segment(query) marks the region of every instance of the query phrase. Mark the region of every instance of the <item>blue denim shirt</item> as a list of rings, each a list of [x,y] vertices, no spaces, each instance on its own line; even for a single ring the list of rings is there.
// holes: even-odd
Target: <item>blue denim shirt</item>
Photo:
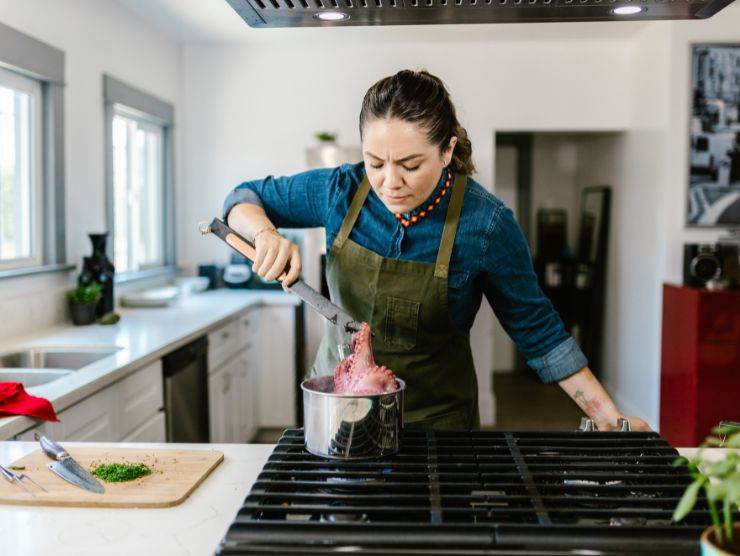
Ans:
[[[453,322],[462,330],[470,330],[484,294],[503,327],[544,382],[560,381],[588,364],[585,356],[564,328],[561,319],[539,287],[526,241],[510,210],[497,198],[469,177],[454,245],[448,284],[448,293]],[[317,169],[291,176],[266,178],[242,183],[229,194],[224,204],[224,219],[234,205],[241,203],[260,204],[276,227],[289,228],[324,227],[329,251],[353,197],[365,174],[364,163],[329,169]],[[353,241],[385,257],[435,263],[450,195],[444,197],[438,208],[412,226],[405,229],[371,189],[350,237]],[[444,173],[431,197],[436,197],[445,177]]]

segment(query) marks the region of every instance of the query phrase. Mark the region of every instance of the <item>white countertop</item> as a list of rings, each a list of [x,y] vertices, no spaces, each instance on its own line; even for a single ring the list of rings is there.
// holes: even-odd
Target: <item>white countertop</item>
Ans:
[[[166,556],[173,555],[204,556],[213,554],[228,528],[274,446],[255,444],[148,444],[126,443],[69,443],[63,443],[71,452],[77,446],[221,450],[224,454],[224,460],[182,504],[171,508],[149,509],[130,509],[0,506],[0,538],[2,542],[1,553],[15,556],[48,554],[85,556],[112,555],[149,555]],[[37,442],[0,442],[0,461],[7,464],[38,448]],[[679,453],[690,457],[696,450],[678,448]],[[718,457],[724,450],[707,450],[710,456]]]
[[[297,296],[277,290],[236,290],[220,289],[182,297],[176,304],[165,308],[120,309],[121,320],[116,325],[60,326],[40,331],[34,334],[3,341],[0,345],[0,352],[31,346],[56,347],[105,347],[114,346],[121,348],[115,354],[48,384],[28,389],[31,394],[47,398],[58,412],[68,407],[132,372],[206,333],[249,308],[267,305],[297,305],[301,302]],[[38,421],[25,417],[0,417],[0,438],[8,438],[35,425]]]
[[[116,555],[137,556],[158,555],[203,556],[213,554],[274,447],[266,444],[148,444],[122,443],[81,443],[65,442],[64,446],[72,452],[75,446],[107,446],[141,448],[218,450],[224,452],[224,460],[182,504],[171,508],[137,509],[35,507],[0,505],[0,553],[4,556],[46,555],[63,556],[67,555],[84,556]],[[38,448],[38,442],[0,442],[0,462],[9,463]]]

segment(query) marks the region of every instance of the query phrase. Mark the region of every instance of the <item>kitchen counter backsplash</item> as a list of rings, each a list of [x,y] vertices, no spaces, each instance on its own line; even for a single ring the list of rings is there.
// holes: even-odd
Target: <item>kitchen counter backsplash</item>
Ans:
[[[76,280],[76,271],[46,273],[15,278],[5,278],[0,281],[0,345],[14,337],[26,335],[33,332],[67,322],[71,324],[66,297],[66,291],[74,287]]]

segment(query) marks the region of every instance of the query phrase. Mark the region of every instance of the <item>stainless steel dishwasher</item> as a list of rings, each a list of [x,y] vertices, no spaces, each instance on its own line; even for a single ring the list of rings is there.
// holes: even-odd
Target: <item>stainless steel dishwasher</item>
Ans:
[[[167,438],[167,442],[209,442],[209,424],[207,338],[202,337],[163,357],[163,371]]]

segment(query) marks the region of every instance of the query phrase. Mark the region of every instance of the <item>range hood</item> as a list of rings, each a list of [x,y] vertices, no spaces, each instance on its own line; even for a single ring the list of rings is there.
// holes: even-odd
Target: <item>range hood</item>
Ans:
[[[293,27],[439,24],[560,22],[639,20],[703,19],[713,15],[734,1],[732,0],[226,0],[251,27]]]

